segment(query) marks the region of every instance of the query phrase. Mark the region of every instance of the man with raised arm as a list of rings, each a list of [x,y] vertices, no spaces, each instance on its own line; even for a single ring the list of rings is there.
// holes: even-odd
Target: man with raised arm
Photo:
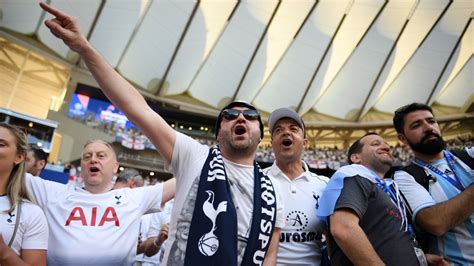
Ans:
[[[420,229],[431,234],[428,238],[428,247],[430,252],[446,257],[449,262],[458,265],[474,265],[474,185],[474,167],[474,148],[466,149],[457,152],[445,150],[445,143],[442,138],[440,128],[433,114],[431,107],[420,103],[413,103],[399,108],[395,113],[393,121],[399,140],[405,144],[410,146],[416,156],[413,163],[402,171],[397,172],[394,178],[406,198],[413,213],[413,220]]]
[[[255,265],[265,263],[274,263],[278,244],[279,229],[283,223],[282,205],[277,200],[277,195],[269,178],[263,174],[255,160],[257,146],[263,137],[263,125],[259,113],[251,104],[244,102],[233,102],[224,107],[217,118],[216,129],[217,146],[210,148],[172,129],[163,118],[153,111],[139,92],[113,69],[100,55],[80,32],[78,24],[75,19],[41,2],[41,7],[56,18],[44,22],[54,35],[61,39],[74,51],[79,53],[107,97],[136,125],[142,130],[169,164],[176,177],[176,196],[171,219],[164,264],[169,265],[241,265]]]
[[[174,180],[153,186],[133,189],[127,188],[113,189],[112,177],[117,172],[118,166],[115,153],[110,144],[100,140],[93,140],[86,143],[83,149],[81,157],[81,175],[84,181],[84,188],[71,184],[66,185],[26,174],[26,185],[31,195],[44,212],[49,226],[49,249],[47,255],[47,265],[132,265],[135,259],[140,221],[143,214],[160,211],[162,205],[174,196],[175,184]]]

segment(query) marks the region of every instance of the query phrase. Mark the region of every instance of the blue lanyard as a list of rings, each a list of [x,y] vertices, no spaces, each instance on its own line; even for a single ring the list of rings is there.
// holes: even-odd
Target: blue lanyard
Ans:
[[[404,231],[409,233],[412,237],[415,237],[415,234],[413,228],[410,223],[408,223],[407,215],[406,214],[406,210],[404,202],[399,195],[400,194],[397,194],[393,185],[387,186],[386,182],[382,180],[376,175],[374,174],[376,185],[389,196],[392,201],[397,207],[399,211],[402,216],[402,228],[404,223],[405,225],[406,223],[406,228]]]
[[[456,188],[461,192],[465,190],[465,189],[456,173],[455,174],[454,168],[455,160],[451,153],[445,150],[444,149],[443,153],[446,160],[450,169],[453,173],[454,175],[454,179],[449,177],[449,176],[437,168],[418,159],[415,159],[415,163],[416,163],[421,166],[430,170],[436,174],[442,177],[449,182]]]

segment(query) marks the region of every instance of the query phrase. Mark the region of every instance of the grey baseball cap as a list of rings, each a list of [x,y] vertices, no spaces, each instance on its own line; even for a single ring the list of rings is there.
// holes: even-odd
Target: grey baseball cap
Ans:
[[[304,123],[300,116],[292,109],[285,107],[284,108],[280,108],[273,111],[270,116],[268,121],[268,125],[270,133],[272,134],[273,130],[274,127],[278,120],[282,119],[283,118],[289,118],[295,121],[299,126],[299,127],[303,129],[304,133],[305,129]]]

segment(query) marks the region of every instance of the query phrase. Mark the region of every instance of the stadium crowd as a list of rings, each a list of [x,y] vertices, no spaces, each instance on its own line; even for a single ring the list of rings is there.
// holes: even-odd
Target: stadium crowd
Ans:
[[[316,146],[315,148],[308,148],[303,153],[303,160],[307,162],[311,168],[320,169],[331,168],[329,169],[336,170],[343,166],[348,164],[347,149],[341,149],[336,146],[332,147],[319,147],[313,143],[312,147]],[[97,129],[105,130],[105,132],[115,136],[115,141],[120,143],[127,148],[138,150],[143,149],[156,149],[150,141],[138,128],[131,128],[127,130],[116,127],[115,131],[109,129],[110,127],[101,124],[110,124],[97,119]],[[391,146],[392,154],[394,157],[394,166],[406,166],[410,164],[415,157],[409,146],[398,143],[396,146]],[[468,136],[466,137],[460,137],[446,141],[446,150],[459,150],[465,147],[471,147],[474,143],[474,136]],[[271,145],[259,145],[256,154],[256,160],[260,162],[273,163],[275,158]],[[205,145],[212,146],[216,144],[214,140],[199,138],[194,138],[199,142]]]

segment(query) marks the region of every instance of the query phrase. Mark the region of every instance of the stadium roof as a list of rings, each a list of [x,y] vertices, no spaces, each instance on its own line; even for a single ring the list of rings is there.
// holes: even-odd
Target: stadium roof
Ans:
[[[86,1],[50,0],[51,5],[77,17],[85,34],[96,49],[125,77],[139,87],[146,96],[198,108],[194,110],[216,110],[235,99],[250,101],[265,113],[283,106],[295,108],[308,121],[364,122],[389,120],[394,110],[400,106],[416,101],[433,105],[448,114],[472,112],[474,95],[474,41],[473,0],[445,1],[434,0],[426,1],[403,0],[397,1],[356,0],[284,1],[256,0],[252,1],[124,0],[111,1],[91,0]],[[51,34],[42,22],[50,17],[41,10],[36,0],[2,1],[0,23],[2,31],[40,41],[38,46],[60,57],[71,66],[85,67],[82,61],[61,42]]]

